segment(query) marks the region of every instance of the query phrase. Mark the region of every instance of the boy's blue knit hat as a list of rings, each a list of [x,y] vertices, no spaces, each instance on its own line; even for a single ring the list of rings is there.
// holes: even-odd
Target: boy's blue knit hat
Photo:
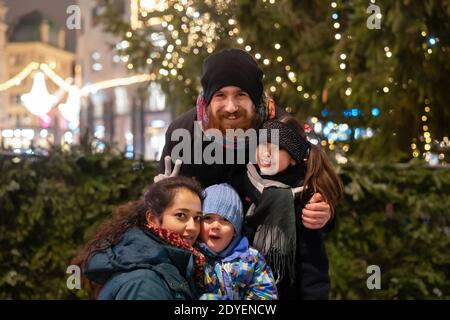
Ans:
[[[236,234],[240,235],[243,221],[243,206],[239,196],[235,190],[227,183],[213,185],[205,189],[206,197],[203,203],[203,215],[211,213],[217,214],[223,217],[233,224]]]

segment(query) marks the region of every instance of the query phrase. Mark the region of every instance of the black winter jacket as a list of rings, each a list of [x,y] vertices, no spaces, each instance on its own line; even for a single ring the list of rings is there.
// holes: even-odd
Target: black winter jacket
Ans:
[[[166,132],[165,139],[165,145],[161,156],[160,165],[160,172],[164,173],[165,166],[164,157],[171,154],[172,150],[180,141],[171,141],[172,132],[176,129],[184,128],[191,134],[191,164],[184,163],[181,167],[180,175],[185,176],[193,177],[202,184],[204,188],[214,184],[228,182],[234,187],[237,185],[240,178],[246,171],[246,165],[250,159],[249,155],[248,148],[234,152],[235,164],[225,164],[226,148],[223,146],[223,160],[222,164],[215,163],[211,164],[205,164],[203,160],[201,164],[194,164],[194,154],[196,150],[194,147],[194,123],[197,119],[196,108],[193,108],[175,119],[169,126]],[[286,113],[283,109],[276,107],[275,119]],[[237,162],[239,152],[245,152],[244,162],[239,163]],[[203,141],[201,150],[202,154],[205,147],[214,142],[210,141]]]

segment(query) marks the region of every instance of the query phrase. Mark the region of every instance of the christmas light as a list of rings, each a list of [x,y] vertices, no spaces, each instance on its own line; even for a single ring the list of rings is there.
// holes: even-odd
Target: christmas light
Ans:
[[[3,83],[0,84],[0,92],[3,91],[10,89],[11,87],[20,85],[21,82],[30,75],[33,71],[38,69],[40,65],[36,62],[30,62],[25,68],[12,78]]]
[[[71,85],[68,93],[68,97],[66,103],[60,104],[58,108],[63,116],[67,121],[77,123],[79,122],[80,106],[80,91],[78,87],[74,85]]]
[[[85,96],[92,93],[96,92],[99,90],[105,89],[118,86],[125,86],[148,81],[155,80],[155,74],[141,74],[139,75],[131,76],[129,77],[119,78],[98,82],[91,85],[84,86],[81,90],[81,96]]]
[[[48,113],[51,109],[57,102],[57,97],[53,95],[49,94],[46,86],[45,81],[44,73],[40,72],[36,72],[34,76],[33,84],[30,92],[22,95],[21,100],[27,109],[33,114],[37,116],[43,116]]]
[[[40,64],[40,69],[57,85],[61,88],[66,91],[69,91],[71,85],[64,80],[51,69],[48,65],[44,64]]]

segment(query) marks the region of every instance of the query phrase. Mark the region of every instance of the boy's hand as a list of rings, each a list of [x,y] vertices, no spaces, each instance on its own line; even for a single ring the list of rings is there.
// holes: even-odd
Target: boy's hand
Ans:
[[[320,193],[314,193],[310,200],[302,211],[302,221],[304,226],[310,229],[319,229],[326,225],[326,223],[330,220],[331,216],[331,208],[329,204],[323,201],[323,199]]]

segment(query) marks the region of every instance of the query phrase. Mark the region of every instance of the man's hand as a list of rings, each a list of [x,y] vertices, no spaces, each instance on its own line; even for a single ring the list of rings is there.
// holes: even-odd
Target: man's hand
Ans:
[[[162,180],[170,177],[174,177],[178,176],[182,162],[182,160],[178,159],[175,161],[175,165],[173,171],[171,170],[172,160],[170,156],[167,156],[164,158],[165,162],[165,173],[163,174],[158,174],[158,175],[154,177],[154,183],[156,183]]]
[[[329,204],[323,201],[323,199],[320,193],[315,193],[302,211],[302,221],[304,226],[310,229],[319,229],[326,225],[326,223],[330,220],[331,216],[331,208]]]

